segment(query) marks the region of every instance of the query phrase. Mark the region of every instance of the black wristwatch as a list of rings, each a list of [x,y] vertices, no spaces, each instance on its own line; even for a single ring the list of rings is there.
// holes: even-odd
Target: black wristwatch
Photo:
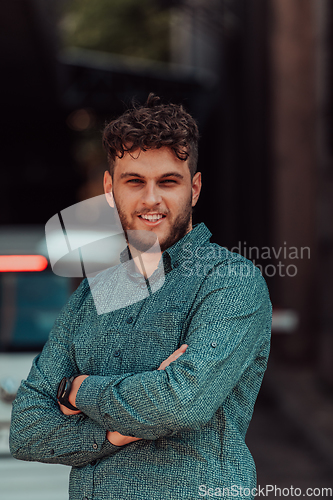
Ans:
[[[65,377],[61,380],[61,381],[58,387],[57,396],[58,401],[63,405],[69,409],[77,411],[81,411],[80,410],[71,404],[68,400],[72,385],[73,380],[79,375],[75,375],[69,378]]]

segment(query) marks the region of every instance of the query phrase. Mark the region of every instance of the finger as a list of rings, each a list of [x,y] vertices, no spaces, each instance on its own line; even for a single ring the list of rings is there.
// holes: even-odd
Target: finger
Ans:
[[[116,431],[110,432],[112,431],[108,431],[107,434],[107,438],[110,443],[115,445],[117,446],[121,446],[139,440],[143,439],[130,436],[126,436],[121,434]]]
[[[182,353],[185,352],[188,346],[187,344],[182,344],[179,349],[178,349],[174,352],[181,351]]]
[[[172,362],[179,358],[186,350],[188,346],[187,344],[183,344],[183,345],[171,354],[167,359],[162,362],[158,369],[159,370],[163,370]]]
[[[176,350],[173,354],[177,355],[175,356],[178,357],[185,352],[188,346],[187,344],[182,344],[180,348]]]
[[[170,355],[167,359],[176,358],[181,354],[183,354],[186,350],[188,346],[185,344],[184,344],[181,346]]]
[[[188,345],[184,344],[182,346],[175,351],[168,357],[166,361],[172,362],[173,361],[180,357],[186,350]]]

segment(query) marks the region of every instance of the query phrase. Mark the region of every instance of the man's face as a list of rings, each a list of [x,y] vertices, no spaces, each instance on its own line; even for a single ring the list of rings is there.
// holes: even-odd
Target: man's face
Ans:
[[[122,159],[116,158],[113,180],[109,172],[105,172],[104,181],[104,188],[107,195],[112,191],[113,196],[124,231],[131,230],[141,230],[153,232],[157,235],[162,252],[172,245],[192,229],[192,210],[198,199],[201,187],[201,173],[196,173],[192,180],[188,166],[188,161],[179,160],[169,148],[164,147],[145,151],[139,150],[131,154],[126,153]]]

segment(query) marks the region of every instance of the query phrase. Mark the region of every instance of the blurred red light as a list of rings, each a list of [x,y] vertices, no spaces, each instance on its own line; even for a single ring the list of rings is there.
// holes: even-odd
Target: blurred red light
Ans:
[[[47,260],[44,256],[40,255],[0,255],[0,272],[36,272],[45,270],[48,264]]]

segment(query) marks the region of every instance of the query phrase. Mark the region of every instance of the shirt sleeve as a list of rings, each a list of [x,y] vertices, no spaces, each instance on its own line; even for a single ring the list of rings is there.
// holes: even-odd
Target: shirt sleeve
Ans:
[[[187,333],[183,343],[189,344],[186,352],[164,370],[110,377],[90,376],[84,380],[77,394],[76,404],[83,412],[101,425],[124,434],[147,439],[155,439],[186,429],[198,428],[206,424],[235,388],[254,393],[255,400],[266,366],[269,348],[271,321],[271,305],[265,281],[256,267],[248,275],[243,274],[242,263],[229,263],[215,268],[213,273],[206,277],[197,295],[188,323]]]
[[[86,281],[83,281],[58,318],[50,334],[49,339],[40,355],[35,358],[27,380],[22,382],[13,405],[10,434],[10,451],[15,458],[30,461],[36,461],[76,466],[83,466],[94,460],[113,454],[121,448],[110,444],[106,438],[106,430],[102,425],[83,414],[67,416],[61,413],[56,397],[58,384],[63,377],[72,375],[78,372],[74,359],[71,353],[71,344],[72,330],[75,326],[80,307],[89,288]]]

